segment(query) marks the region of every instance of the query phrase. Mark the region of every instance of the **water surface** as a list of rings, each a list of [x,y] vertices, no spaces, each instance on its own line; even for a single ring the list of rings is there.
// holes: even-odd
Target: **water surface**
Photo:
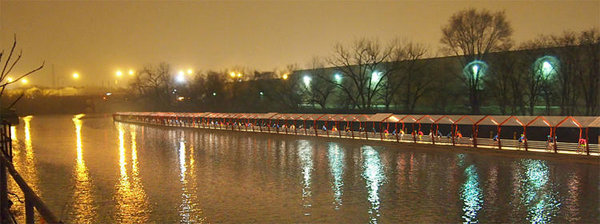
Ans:
[[[28,116],[14,130],[14,165],[34,189],[58,216],[69,223],[217,222],[250,222],[287,223],[291,222],[394,223],[484,222],[587,223],[600,222],[599,165],[582,164],[526,158],[518,158],[422,149],[411,149],[411,145],[382,146],[375,142],[217,131],[151,127],[114,122],[110,117],[70,116]],[[22,208],[22,204],[11,196],[16,208]],[[15,183],[10,183],[10,191],[17,192]]]

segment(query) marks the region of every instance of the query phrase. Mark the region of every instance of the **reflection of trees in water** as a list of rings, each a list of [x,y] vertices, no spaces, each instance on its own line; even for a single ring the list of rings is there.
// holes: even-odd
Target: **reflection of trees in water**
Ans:
[[[363,153],[362,152],[363,160],[363,171],[362,176],[366,182],[366,186],[368,193],[368,201],[372,204],[368,212],[370,216],[370,223],[377,223],[380,215],[379,211],[381,202],[380,200],[379,193],[380,188],[386,179],[381,160],[378,152],[369,146],[362,147]]]

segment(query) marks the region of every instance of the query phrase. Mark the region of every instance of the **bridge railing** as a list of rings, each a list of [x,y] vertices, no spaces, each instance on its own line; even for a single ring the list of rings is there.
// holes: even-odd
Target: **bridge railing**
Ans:
[[[25,219],[26,223],[35,223],[35,209],[39,214],[45,223],[62,223],[62,221],[58,218],[52,212],[32,189],[22,177],[15,168],[12,163],[12,141],[10,129],[10,124],[4,123],[0,130],[1,153],[0,154],[0,217],[2,223],[17,223],[9,209],[8,190],[8,178],[9,174],[23,193],[25,200]]]

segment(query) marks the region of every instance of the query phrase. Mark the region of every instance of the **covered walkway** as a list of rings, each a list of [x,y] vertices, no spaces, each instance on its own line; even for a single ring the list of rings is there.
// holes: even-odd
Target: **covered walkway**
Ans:
[[[507,116],[485,115],[409,115],[380,113],[376,114],[294,114],[272,113],[210,113],[134,112],[113,113],[113,119],[117,121],[177,127],[183,127],[283,134],[294,135],[306,135],[337,138],[344,138],[442,145],[462,146],[478,148],[492,148],[500,150],[516,150],[600,156],[600,147],[597,143],[598,134],[591,136],[590,129],[600,129],[600,117],[568,116]]]

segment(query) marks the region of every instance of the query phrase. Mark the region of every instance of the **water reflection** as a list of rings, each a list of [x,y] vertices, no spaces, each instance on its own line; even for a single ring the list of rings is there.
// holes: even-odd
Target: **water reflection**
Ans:
[[[182,136],[179,142],[178,152],[179,156],[180,180],[182,187],[182,200],[180,208],[181,223],[203,223],[207,221],[202,215],[202,211],[199,207],[198,202],[197,182],[195,170],[194,147],[193,139],[189,139],[193,142],[189,145],[189,163],[186,159],[187,156],[185,140]]]
[[[119,181],[116,186],[117,190],[115,194],[117,214],[116,220],[121,223],[143,223],[148,222],[149,216],[149,208],[147,198],[140,179],[138,169],[138,162],[135,126],[131,126],[131,130],[132,164],[132,175],[130,180],[126,165],[127,165],[125,142],[125,129],[123,123],[118,123],[117,127],[119,135],[119,158],[120,174]]]
[[[386,179],[381,160],[378,151],[369,146],[362,146],[363,153],[362,154],[364,159],[362,176],[366,181],[366,185],[368,193],[368,201],[372,204],[369,210],[370,220],[371,223],[377,223],[377,220],[380,215],[379,209],[381,203],[379,195],[379,191],[381,186]]]
[[[35,161],[34,152],[32,143],[31,132],[30,134],[31,127],[30,123],[34,116],[27,116],[23,118],[24,124],[25,142],[25,162],[22,167],[24,169],[26,178],[25,178],[30,186],[36,194],[40,197],[42,197],[41,193],[38,188],[39,182]]]
[[[334,194],[334,204],[336,211],[342,204],[342,200],[343,188],[344,182],[343,177],[345,165],[344,164],[344,159],[345,155],[343,150],[339,148],[339,145],[335,143],[330,143],[328,150],[328,156],[329,162],[330,172],[333,178],[332,187]]]
[[[34,116],[23,117],[23,129],[24,137],[23,142],[18,141],[16,131],[16,127],[11,127],[11,132],[13,132],[12,139],[15,144],[13,148],[13,165],[19,173],[27,182],[34,192],[40,196],[38,173],[34,155],[31,132],[31,121]],[[12,178],[8,178],[8,188],[10,192],[16,193],[17,196],[9,195],[9,199],[14,203],[11,209],[17,211],[24,211],[24,196],[20,188]],[[25,222],[24,216],[18,217],[18,222]]]
[[[521,182],[521,201],[526,206],[528,214],[526,219],[532,223],[547,223],[551,221],[552,217],[554,217],[559,209],[560,204],[557,199],[557,192],[552,189],[552,186],[549,182],[549,171],[545,161],[528,159],[522,161],[522,165],[526,168],[524,181]]]
[[[581,175],[576,171],[570,172],[568,176],[569,176],[567,184],[567,194],[565,199],[565,203],[561,209],[565,210],[566,214],[565,213],[566,219],[570,222],[578,222],[581,218],[579,213],[580,209],[580,205],[578,203],[581,199],[582,190]]]
[[[298,154],[300,162],[303,177],[302,186],[302,195],[303,205],[305,209],[305,215],[310,215],[310,211],[308,209],[312,206],[312,202],[311,198],[312,194],[311,189],[311,180],[313,168],[313,148],[310,144],[310,142],[302,139],[299,143],[299,150]]]
[[[463,202],[463,211],[464,213],[462,217],[465,223],[478,223],[477,214],[482,207],[483,201],[483,197],[481,187],[480,189],[479,179],[475,165],[471,165],[466,168],[464,172],[466,179],[461,189],[461,193],[460,197]]]
[[[113,126],[111,119],[95,118],[72,120],[73,117],[49,118],[35,116],[17,126],[19,141],[15,140],[15,165],[28,179],[25,140],[27,135],[29,150],[35,152],[36,171],[42,185],[38,186],[54,211],[67,222],[80,223],[87,222],[72,215],[79,192],[83,199],[89,192],[91,207],[80,206],[79,213],[90,211],[97,215],[88,222],[105,223],[153,223],[194,222],[239,223],[253,222],[276,223],[303,222],[334,223],[377,222],[386,223],[419,222],[434,223],[461,222],[467,219],[480,222],[515,222],[598,223],[598,167],[558,161],[528,161],[511,157],[482,155],[475,153],[458,154],[430,150],[406,149],[401,146],[375,148],[358,146],[359,142],[339,142],[318,138],[302,140],[272,135],[252,135],[198,130],[168,129],[124,124]],[[559,210],[548,210],[548,204],[561,202]],[[15,204],[14,211],[23,207],[13,196],[9,196]],[[20,192],[16,189],[11,184],[11,192]],[[155,179],[158,173],[164,179]],[[47,155],[53,160],[41,158]],[[61,179],[40,179],[44,177]]]
[[[71,212],[70,210],[71,221],[75,223],[92,223],[96,215],[96,208],[94,205],[92,186],[87,167],[83,158],[83,148],[81,130],[82,126],[82,122],[80,119],[85,115],[81,114],[74,116],[73,121],[75,126],[76,140],[76,149],[77,153],[74,178],[75,178],[74,186],[73,205]]]

